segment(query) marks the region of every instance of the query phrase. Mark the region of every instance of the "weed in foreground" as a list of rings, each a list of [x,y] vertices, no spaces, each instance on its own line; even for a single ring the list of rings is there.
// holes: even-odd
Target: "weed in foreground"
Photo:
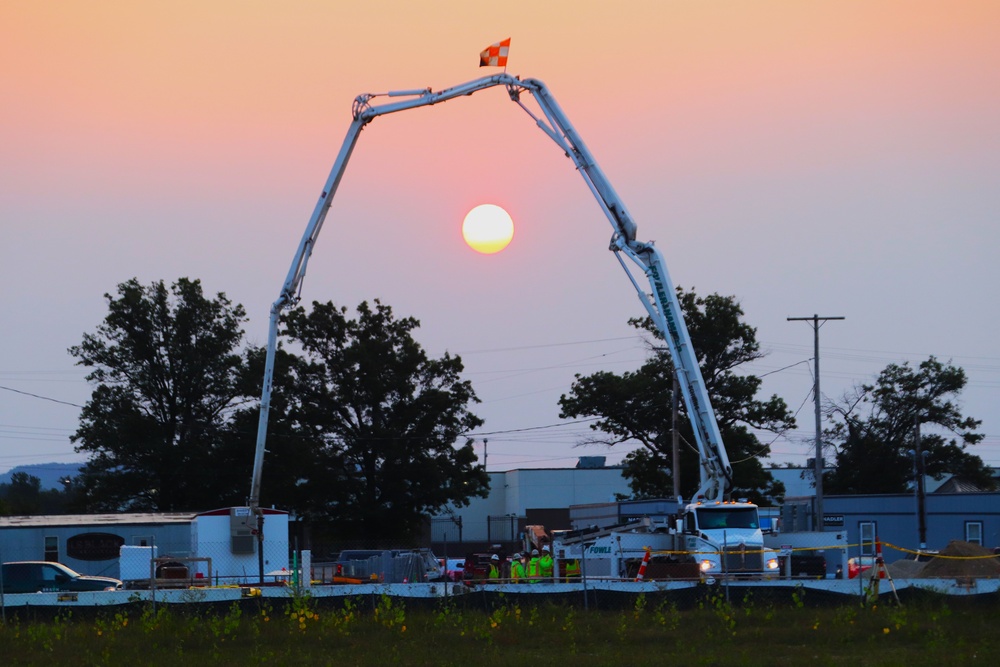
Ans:
[[[675,664],[820,665],[884,665],[997,664],[1000,660],[1000,645],[991,624],[1000,610],[1000,603],[955,609],[942,605],[863,608],[855,604],[829,607],[755,606],[751,614],[716,595],[705,598],[700,606],[682,611],[668,601],[638,600],[623,611],[590,610],[552,605],[523,608],[511,602],[489,610],[456,607],[455,601],[444,601],[434,609],[407,609],[397,598],[376,598],[371,606],[358,599],[261,601],[202,611],[167,606],[118,608],[84,619],[68,612],[46,621],[15,617],[0,629],[4,665],[98,664],[102,665],[263,664],[426,665],[519,665],[568,660],[576,667],[621,663],[624,655],[631,664],[661,664],[667,654]]]

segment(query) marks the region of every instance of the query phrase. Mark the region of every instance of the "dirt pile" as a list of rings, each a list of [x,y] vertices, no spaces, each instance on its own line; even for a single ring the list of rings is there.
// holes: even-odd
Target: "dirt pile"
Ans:
[[[994,556],[991,551],[979,545],[963,541],[953,540],[948,545],[940,554],[925,565],[920,576],[929,578],[934,577],[1000,577],[1000,557]]]
[[[925,566],[929,563],[908,559],[901,559],[888,564],[887,567],[889,574],[893,579],[900,579],[921,578]]]

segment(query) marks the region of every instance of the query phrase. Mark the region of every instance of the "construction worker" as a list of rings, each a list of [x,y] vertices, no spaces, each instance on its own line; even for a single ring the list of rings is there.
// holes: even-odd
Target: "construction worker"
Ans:
[[[498,554],[493,554],[491,557],[487,577],[490,582],[497,583],[500,577],[500,562]]]
[[[527,578],[530,583],[536,583],[540,580],[541,574],[539,553],[537,549],[533,549],[527,567]]]
[[[581,572],[580,563],[578,559],[573,559],[566,562],[564,574],[567,582],[572,582],[579,579]]]
[[[511,564],[510,576],[513,583],[522,583],[527,577],[521,554],[517,553],[513,557]]]
[[[553,579],[554,563],[548,544],[542,547],[542,554],[539,561],[540,578],[545,581],[550,581]]]

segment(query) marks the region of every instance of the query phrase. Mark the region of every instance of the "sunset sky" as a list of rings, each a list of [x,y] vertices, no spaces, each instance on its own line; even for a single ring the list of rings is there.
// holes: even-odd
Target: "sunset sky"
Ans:
[[[774,440],[772,462],[804,463],[812,451],[812,328],[786,317],[845,316],[821,328],[821,393],[834,399],[894,361],[918,363],[932,355],[965,368],[970,383],[961,400],[964,413],[982,420],[986,441],[972,451],[1000,466],[1000,261],[1000,2],[893,0],[634,0],[630,2],[300,1],[49,2],[6,0],[0,5],[0,341],[0,472],[18,464],[80,460],[68,439],[91,389],[67,352],[107,314],[103,295],[134,276],[144,283],[189,277],[247,307],[249,342],[266,343],[268,308],[277,296],[306,223],[347,130],[356,94],[429,87],[438,91],[500,70],[477,67],[479,51],[510,36],[509,73],[545,82],[636,219],[639,240],[654,240],[666,257],[673,282],[704,295],[714,292],[737,297],[768,356],[749,369],[798,412],[799,430]],[[608,246],[611,228],[572,164],[499,87],[435,106],[378,118],[363,132],[309,266],[302,298],[353,306],[375,297],[422,322],[416,337],[431,355],[460,354],[479,397],[490,470],[573,466],[580,455],[606,455],[613,465],[628,451],[573,447],[589,432],[585,423],[561,423],[557,403],[576,373],[635,370],[646,355],[643,341],[626,321],[645,312]],[[514,242],[495,256],[475,253],[462,241],[461,222],[473,205],[501,204],[515,219]]]

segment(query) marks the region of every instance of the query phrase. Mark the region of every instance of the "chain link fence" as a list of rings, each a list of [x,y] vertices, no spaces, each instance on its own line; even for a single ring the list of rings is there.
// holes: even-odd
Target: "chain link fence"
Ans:
[[[463,607],[491,609],[502,606],[552,604],[598,609],[667,608],[685,609],[722,600],[732,604],[844,602],[845,598],[868,596],[878,563],[874,557],[853,556],[862,545],[838,545],[857,567],[836,567],[834,559],[824,563],[823,549],[795,548],[781,554],[781,568],[766,577],[707,576],[699,572],[695,563],[649,562],[642,581],[638,581],[638,560],[617,572],[598,572],[589,558],[568,571],[568,561],[557,558],[555,576],[533,581],[514,581],[509,559],[520,551],[521,519],[504,515],[491,518],[485,527],[487,540],[434,543],[431,548],[411,548],[394,542],[359,540],[314,545],[309,550],[296,549],[298,540],[263,542],[263,559],[257,555],[262,545],[254,539],[247,541],[161,540],[148,546],[122,546],[119,558],[67,564],[80,572],[121,578],[129,589],[244,588],[274,587],[273,595],[295,595],[304,591],[327,605],[355,597],[370,598],[373,604],[384,595],[406,599],[409,605],[451,604]],[[918,554],[902,564],[948,566],[937,586],[951,593],[974,594],[988,589],[997,578],[1000,561],[993,553]],[[917,588],[891,563],[879,573],[882,595],[898,587],[911,596]],[[15,543],[4,553],[4,561],[38,559],[38,554],[19,551]],[[498,577],[488,577],[493,554],[498,554]],[[884,546],[907,553],[902,547]]]

